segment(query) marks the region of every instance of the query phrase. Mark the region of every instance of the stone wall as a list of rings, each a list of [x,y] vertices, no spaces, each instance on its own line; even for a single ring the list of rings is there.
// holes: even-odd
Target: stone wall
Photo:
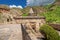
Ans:
[[[21,25],[19,24],[4,24],[0,25],[0,40],[23,40],[22,37],[22,32]]]
[[[39,27],[43,25],[44,23],[45,25],[45,19],[42,17],[28,17],[30,16],[26,17],[14,18],[17,24],[23,24],[27,26],[28,27],[33,27],[34,30],[34,27],[37,31],[39,28]]]

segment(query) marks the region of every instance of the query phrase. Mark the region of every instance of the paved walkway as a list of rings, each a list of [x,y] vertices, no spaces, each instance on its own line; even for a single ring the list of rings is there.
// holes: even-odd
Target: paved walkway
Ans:
[[[22,36],[21,25],[19,24],[3,24],[1,25],[0,26],[0,40],[22,40]]]

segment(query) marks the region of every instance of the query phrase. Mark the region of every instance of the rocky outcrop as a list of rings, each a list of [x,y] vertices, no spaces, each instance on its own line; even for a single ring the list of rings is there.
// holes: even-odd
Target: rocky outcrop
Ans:
[[[10,11],[10,14],[14,16],[12,17],[22,16],[23,13],[22,13],[21,9],[16,8],[12,8]]]
[[[0,9],[9,10],[10,10],[9,6],[8,5],[4,5],[0,4]]]
[[[60,31],[60,24],[48,24],[51,26],[55,29],[59,31]]]

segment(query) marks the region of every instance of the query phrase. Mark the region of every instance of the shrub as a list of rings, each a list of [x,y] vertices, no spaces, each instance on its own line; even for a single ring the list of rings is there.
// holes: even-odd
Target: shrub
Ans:
[[[29,16],[27,15],[29,14],[26,13],[22,14],[22,16]]]
[[[46,40],[60,40],[59,35],[56,30],[55,30],[50,26],[46,24],[44,25],[40,28],[41,33],[42,32],[45,33]]]
[[[51,9],[54,9],[51,11],[48,10],[47,13],[46,11],[44,15],[46,18],[47,23],[60,23],[60,6],[58,5],[56,5],[52,7]]]

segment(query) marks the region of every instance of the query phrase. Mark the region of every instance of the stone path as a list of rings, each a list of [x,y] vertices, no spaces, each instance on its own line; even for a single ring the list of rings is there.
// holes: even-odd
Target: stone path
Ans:
[[[19,24],[3,24],[1,25],[0,26],[0,40],[22,40],[22,36],[21,25]]]

